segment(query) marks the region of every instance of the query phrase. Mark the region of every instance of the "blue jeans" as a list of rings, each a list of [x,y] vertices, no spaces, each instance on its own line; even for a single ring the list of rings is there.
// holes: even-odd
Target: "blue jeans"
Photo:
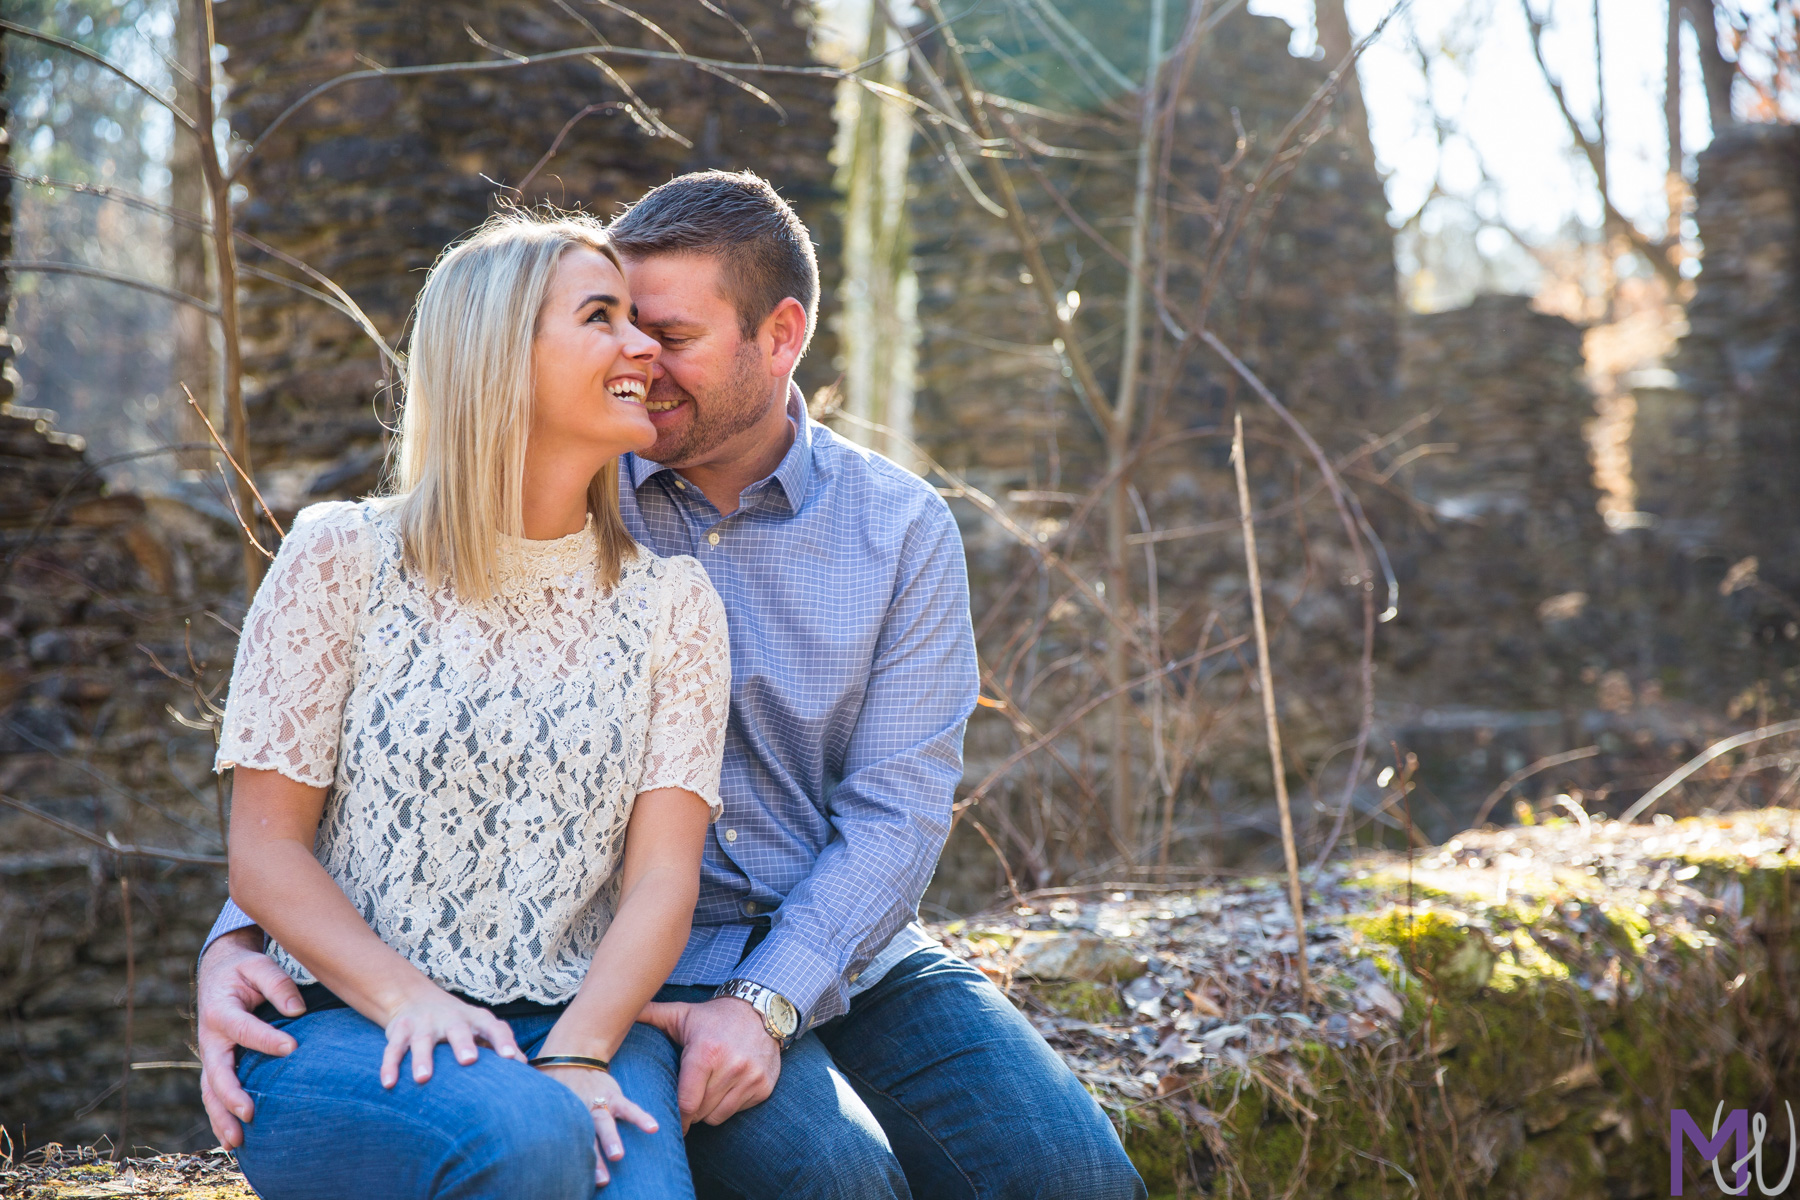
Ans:
[[[698,1195],[733,1200],[1028,1200],[1143,1200],[1145,1189],[1104,1112],[1031,1025],[984,976],[946,951],[927,948],[904,959],[878,984],[855,998],[848,1013],[804,1035],[783,1056],[781,1076],[770,1099],[715,1126],[694,1125],[686,1146]],[[710,998],[712,988],[664,987],[658,999],[696,1001]]]
[[[435,1048],[432,1079],[416,1085],[405,1059],[395,1088],[383,1089],[377,1076],[386,1038],[380,1028],[353,1010],[338,1007],[274,1022],[295,1037],[299,1047],[285,1059],[240,1050],[237,1075],[257,1106],[238,1157],[249,1183],[267,1200],[424,1200],[470,1200],[505,1197],[523,1200],[596,1200],[593,1122],[582,1103],[566,1086],[532,1068],[481,1047],[477,1063],[462,1067],[444,1043]],[[660,1131],[652,1136],[620,1122],[625,1158],[608,1165],[613,1181],[598,1193],[603,1200],[693,1197],[676,1099],[678,1051],[662,1033],[638,1024],[612,1059],[612,1072],[626,1095],[656,1117]],[[543,1014],[509,1021],[520,1048],[530,1055],[545,1040],[556,1016]]]

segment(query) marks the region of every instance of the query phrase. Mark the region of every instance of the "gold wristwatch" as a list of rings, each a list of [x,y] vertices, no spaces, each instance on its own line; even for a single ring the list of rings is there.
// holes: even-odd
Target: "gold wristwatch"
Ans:
[[[730,996],[746,1001],[761,1017],[766,1031],[784,1050],[792,1044],[799,1032],[799,1015],[793,1004],[782,995],[762,985],[746,979],[732,979],[721,985],[715,994],[715,998]]]

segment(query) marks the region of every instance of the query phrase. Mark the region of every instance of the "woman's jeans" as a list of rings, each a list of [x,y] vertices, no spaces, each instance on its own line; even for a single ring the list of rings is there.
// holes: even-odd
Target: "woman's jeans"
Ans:
[[[432,1079],[417,1085],[405,1059],[395,1088],[382,1088],[378,1074],[386,1037],[379,1027],[350,1008],[337,1008],[274,1021],[298,1040],[298,1049],[282,1059],[241,1050],[237,1075],[257,1106],[238,1157],[249,1182],[265,1200],[468,1200],[504,1197],[522,1200],[596,1200],[593,1120],[579,1098],[557,1080],[481,1046],[476,1063],[460,1066],[446,1043],[435,1047]],[[657,1118],[660,1131],[651,1135],[620,1121],[625,1158],[608,1166],[613,1180],[597,1193],[601,1200],[694,1196],[676,1100],[678,1050],[660,1031],[636,1024],[610,1063],[623,1093]],[[530,1056],[543,1043],[556,1019],[553,1014],[509,1020],[519,1047]]]

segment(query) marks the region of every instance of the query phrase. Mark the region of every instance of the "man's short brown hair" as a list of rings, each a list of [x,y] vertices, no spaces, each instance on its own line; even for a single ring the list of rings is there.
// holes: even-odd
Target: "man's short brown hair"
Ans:
[[[814,247],[806,226],[768,182],[752,172],[710,170],[683,174],[649,191],[611,222],[607,232],[614,246],[629,259],[668,253],[697,253],[715,256],[721,263],[722,286],[738,313],[742,336],[749,339],[783,299],[793,297],[806,309],[808,343],[816,322],[819,279]]]

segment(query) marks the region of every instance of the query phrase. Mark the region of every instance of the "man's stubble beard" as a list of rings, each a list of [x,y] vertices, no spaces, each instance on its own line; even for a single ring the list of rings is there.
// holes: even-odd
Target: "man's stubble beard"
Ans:
[[[659,399],[657,392],[667,387],[684,397],[690,415],[685,427],[660,437],[653,446],[639,453],[644,458],[669,467],[685,467],[705,458],[724,443],[748,429],[764,416],[769,399],[766,381],[755,342],[745,342],[734,355],[731,372],[717,392],[700,399],[678,387],[667,374],[650,393],[649,399]]]

